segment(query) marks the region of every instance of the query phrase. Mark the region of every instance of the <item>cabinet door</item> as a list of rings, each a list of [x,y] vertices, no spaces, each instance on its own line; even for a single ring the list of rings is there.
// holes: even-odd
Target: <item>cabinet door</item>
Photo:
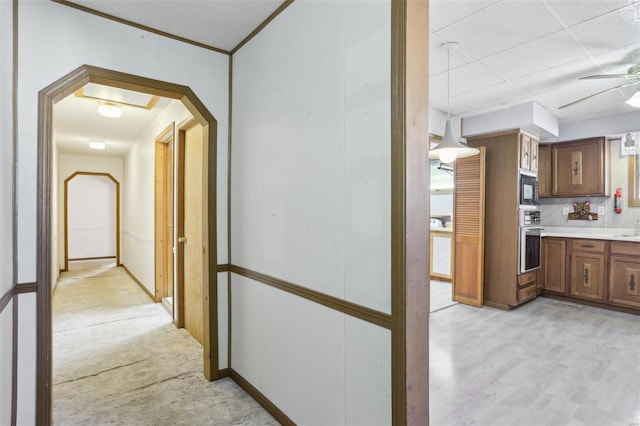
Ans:
[[[610,290],[609,301],[614,304],[636,308],[640,308],[640,296],[639,287],[640,283],[639,279],[640,273],[640,257],[633,257],[611,256],[609,269],[610,273],[609,278],[609,286]]]
[[[601,254],[581,252],[575,252],[571,254],[571,271],[570,294],[576,297],[596,301],[604,301],[605,297],[604,290],[605,289],[604,282],[605,255]]]
[[[538,171],[539,193],[539,197],[551,197],[552,195],[551,187],[552,173],[551,146],[549,145],[539,145],[537,149],[537,163]]]
[[[530,147],[529,151],[530,155],[530,165],[529,169],[533,172],[538,172],[539,168],[539,153],[538,155],[539,147],[539,143],[536,139],[530,138]]]
[[[531,158],[530,153],[531,142],[531,138],[527,135],[521,134],[520,137],[520,168],[523,169],[529,170],[531,162],[530,163]]]
[[[553,168],[552,173],[553,178],[552,195],[557,196],[570,196],[607,195],[605,187],[606,180],[605,155],[605,143],[604,138],[595,138],[552,145]]]
[[[542,285],[544,290],[564,294],[566,291],[566,240],[562,239],[548,238],[542,238]]]
[[[431,276],[451,280],[452,272],[452,234],[447,235],[439,233],[432,232],[430,237],[431,239],[430,249],[431,253]]]

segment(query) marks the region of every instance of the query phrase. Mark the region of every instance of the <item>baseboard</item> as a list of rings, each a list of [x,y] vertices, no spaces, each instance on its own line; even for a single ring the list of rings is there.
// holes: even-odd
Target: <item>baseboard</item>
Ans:
[[[136,278],[135,275],[130,272],[126,266],[122,264],[122,265],[119,266],[122,267],[125,271],[139,286],[148,296],[152,301],[152,302],[156,304],[154,295],[143,285],[141,281]]]
[[[223,373],[227,375],[233,380],[274,417],[281,425],[293,426],[297,425],[289,417],[248,381],[237,372],[231,368],[226,368],[228,369],[220,370],[221,378]]]

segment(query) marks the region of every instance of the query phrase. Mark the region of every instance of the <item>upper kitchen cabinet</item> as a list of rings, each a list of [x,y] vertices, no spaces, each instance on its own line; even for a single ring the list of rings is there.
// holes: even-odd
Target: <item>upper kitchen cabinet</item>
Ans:
[[[551,197],[596,196],[609,196],[608,144],[604,137],[599,137],[560,143],[551,145]]]
[[[551,145],[540,145],[538,151],[538,173],[539,193],[539,197],[551,197],[552,166],[551,159]]]
[[[539,141],[536,139],[526,134],[522,133],[520,136],[520,169],[535,172],[539,171],[538,170],[538,151]]]

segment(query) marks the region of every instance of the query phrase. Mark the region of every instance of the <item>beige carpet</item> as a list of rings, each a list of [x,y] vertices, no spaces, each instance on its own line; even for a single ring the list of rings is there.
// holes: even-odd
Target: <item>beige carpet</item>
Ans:
[[[153,303],[124,270],[110,261],[70,262],[70,271],[62,274],[53,297],[53,418],[56,425],[271,425],[279,424],[231,379],[209,382],[204,379],[202,346],[185,330],[175,328],[167,311],[159,304]]]

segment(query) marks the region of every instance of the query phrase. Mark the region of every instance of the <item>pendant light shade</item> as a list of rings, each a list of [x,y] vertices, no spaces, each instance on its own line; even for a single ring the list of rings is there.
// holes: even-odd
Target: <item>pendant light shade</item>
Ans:
[[[479,150],[476,148],[469,147],[459,142],[454,135],[451,120],[447,119],[445,126],[445,132],[442,141],[434,148],[429,151],[429,158],[434,159],[440,159],[441,162],[446,163],[452,163],[458,158],[469,157],[478,154]]]
[[[449,42],[441,45],[441,48],[447,49],[447,117],[443,139],[437,146],[429,151],[429,159],[439,159],[443,163],[452,163],[458,158],[473,156],[479,153],[479,149],[469,147],[458,141],[454,135],[450,115],[449,73],[450,69],[449,63],[450,57],[450,50],[457,49],[458,44],[454,42]]]

